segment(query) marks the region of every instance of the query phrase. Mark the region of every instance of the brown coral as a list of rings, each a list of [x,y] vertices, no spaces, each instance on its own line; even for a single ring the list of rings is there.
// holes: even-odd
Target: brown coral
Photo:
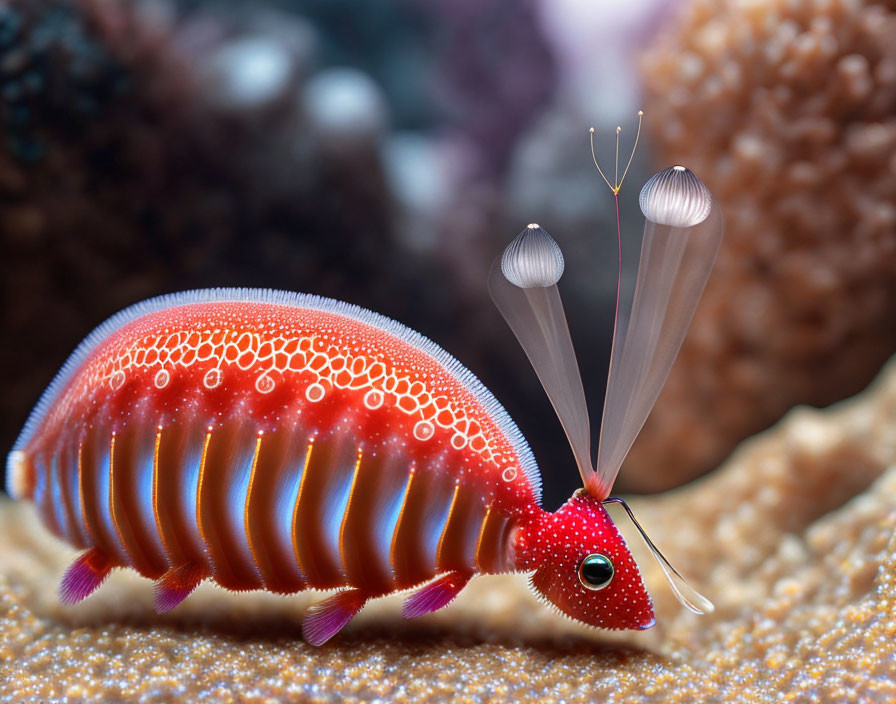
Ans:
[[[896,107],[896,4],[867,1],[795,2],[780,0],[729,2],[695,0],[672,32],[650,52],[643,65],[651,134],[660,163],[682,162],[694,169],[713,191],[726,214],[726,241],[680,359],[621,479],[643,490],[673,486],[715,465],[741,439],[772,423],[796,403],[824,405],[861,389],[896,347]]]
[[[0,503],[0,692],[12,701],[71,698],[82,702],[138,698],[147,701],[370,701],[583,701],[892,701],[896,696],[896,537],[896,465],[896,428],[896,361],[873,390],[833,411],[795,411],[777,428],[745,445],[719,473],[686,490],[637,502],[635,509],[669,556],[716,600],[717,612],[702,619],[682,610],[663,586],[657,569],[640,549],[637,554],[656,599],[658,627],[645,633],[613,635],[588,630],[554,615],[531,599],[522,577],[480,578],[448,610],[418,622],[402,622],[396,599],[370,606],[334,643],[316,650],[300,641],[298,624],[306,599],[227,593],[205,586],[174,613],[161,618],[152,612],[150,584],[128,573],[117,573],[97,594],[75,609],[58,606],[54,586],[71,553],[36,524],[31,506]]]

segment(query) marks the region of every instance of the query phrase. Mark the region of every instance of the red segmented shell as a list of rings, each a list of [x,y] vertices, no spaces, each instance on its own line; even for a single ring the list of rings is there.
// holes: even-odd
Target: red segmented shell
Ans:
[[[353,587],[370,596],[413,586],[446,570],[489,572],[509,569],[512,521],[537,510],[538,476],[524,440],[495,400],[467,370],[433,343],[392,321],[350,305],[308,296],[252,291],[215,291],[183,294],[138,305],[105,324],[80,347],[34,411],[11,458],[11,489],[34,500],[51,530],[79,546],[96,550],[99,556],[83,564],[128,565],[151,579],[165,578],[159,602],[166,610],[186,596],[198,579],[208,576],[227,588],[292,592],[307,588]],[[66,591],[86,594],[84,585]]]
[[[455,465],[460,473],[474,473],[482,483],[483,491],[503,502],[536,503],[540,500],[540,479],[527,444],[496,400],[467,369],[428,339],[387,318],[352,305],[313,296],[263,290],[222,290],[182,293],[150,300],[123,311],[92,333],[76,351],[39,402],[14,448],[27,454],[67,433],[75,438],[100,410],[115,425],[153,421],[181,406],[208,420],[239,414],[252,420],[263,430],[302,417],[303,425],[325,430],[333,426],[332,406],[319,403],[336,389],[352,397],[351,404],[359,413],[379,412],[424,454],[452,451],[461,459]],[[375,424],[359,442],[375,444],[378,438]],[[147,400],[136,418],[132,403],[136,397]],[[10,491],[14,494],[14,471],[10,471]]]

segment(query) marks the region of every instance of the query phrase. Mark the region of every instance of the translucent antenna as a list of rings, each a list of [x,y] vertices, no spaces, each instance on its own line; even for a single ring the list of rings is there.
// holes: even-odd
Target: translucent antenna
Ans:
[[[564,261],[559,246],[544,229],[533,223],[523,230],[494,263],[489,276],[489,291],[497,307],[513,331],[528,357],[552,404],[570,443],[585,486],[593,479],[594,472],[591,460],[590,423],[579,370],[559,292],[556,284],[564,270]]]
[[[646,219],[637,278],[629,313],[620,315],[618,299],[609,373],[601,427],[596,472],[588,489],[597,499],[607,497],[621,465],[647,418],[672,367],[709,275],[721,242],[723,224],[720,210],[709,191],[691,171],[675,165],[653,176],[642,189],[640,203]]]
[[[678,571],[667,560],[651,540],[635,517],[630,508],[624,500],[614,497],[606,498],[602,503],[607,504],[611,503],[621,505],[640,534],[649,550],[660,566],[674,594],[680,603],[695,614],[704,615],[713,612],[715,608],[711,601],[691,587]]]

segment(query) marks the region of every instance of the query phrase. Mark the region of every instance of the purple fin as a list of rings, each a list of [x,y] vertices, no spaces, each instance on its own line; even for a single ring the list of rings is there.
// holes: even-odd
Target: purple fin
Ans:
[[[336,594],[311,606],[306,612],[302,625],[303,636],[308,643],[316,646],[320,646],[344,628],[363,606],[367,598],[359,589],[350,589]]]
[[[76,604],[91,594],[104,581],[112,567],[111,560],[97,548],[91,548],[78,557],[66,571],[59,586],[59,598],[62,603],[68,605]]]
[[[471,575],[455,571],[448,573],[419,589],[405,599],[402,608],[402,615],[409,619],[416,618],[440,609],[448,605],[467,584]]]
[[[173,609],[189,596],[205,577],[205,571],[202,565],[186,564],[170,569],[154,584],[154,605],[157,612],[161,614]]]

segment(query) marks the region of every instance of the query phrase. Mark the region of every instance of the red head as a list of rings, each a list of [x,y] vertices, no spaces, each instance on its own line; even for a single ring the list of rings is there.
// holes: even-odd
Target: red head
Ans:
[[[634,560],[621,535],[600,501],[580,489],[555,513],[539,513],[535,519],[519,528],[515,541],[516,566],[521,570],[535,570],[530,582],[536,593],[569,617],[593,626],[608,629],[647,629],[655,623],[652,604]]]

